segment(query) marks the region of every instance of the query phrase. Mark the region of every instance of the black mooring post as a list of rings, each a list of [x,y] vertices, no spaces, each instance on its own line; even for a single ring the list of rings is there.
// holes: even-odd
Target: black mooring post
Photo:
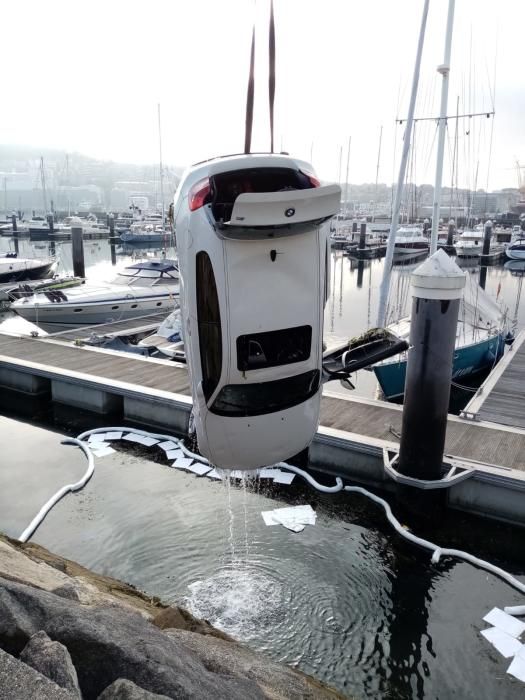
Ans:
[[[358,246],[361,251],[363,251],[366,247],[366,226],[367,228],[366,222],[362,222],[360,226],[359,246]]]
[[[12,226],[12,230],[14,234],[17,234],[18,232],[17,222],[17,218],[15,214],[14,213],[11,217]]]
[[[109,236],[114,238],[115,226],[115,222],[114,215],[111,213],[108,217]]]
[[[357,264],[357,287],[358,289],[362,288],[363,284],[364,262],[364,260],[360,259]]]
[[[451,247],[454,245],[455,223],[455,222],[452,218],[448,223],[447,243],[447,247]]]
[[[54,231],[54,219],[53,214],[49,214],[47,217],[47,220],[49,228],[49,233],[53,233]]]
[[[465,275],[451,258],[439,250],[412,273],[412,289],[413,299],[410,332],[410,347],[408,355],[399,457],[397,469],[402,474],[419,479],[434,480],[441,479],[446,432],[457,324],[460,301],[465,283]]]
[[[426,235],[431,227],[431,226],[430,222],[428,218],[426,218],[423,223],[423,234]]]
[[[492,221],[488,220],[485,224],[484,231],[484,239],[483,243],[482,256],[487,256],[490,251],[491,238],[492,232]]]
[[[358,229],[358,226],[356,221],[355,220],[352,224],[352,233],[357,233]]]
[[[72,248],[73,268],[74,276],[84,278],[85,274],[84,252],[83,245],[83,231],[82,227],[72,227],[71,231],[72,239]]]

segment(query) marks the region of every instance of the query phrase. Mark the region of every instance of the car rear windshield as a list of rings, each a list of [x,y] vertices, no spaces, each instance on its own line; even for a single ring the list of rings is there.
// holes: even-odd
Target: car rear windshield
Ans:
[[[234,203],[238,195],[244,193],[257,193],[307,189],[314,188],[310,180],[302,171],[286,168],[269,168],[246,169],[227,172],[214,175],[211,179],[211,188],[210,197],[213,215],[216,221],[230,221]]]
[[[245,371],[289,364],[304,361],[310,358],[312,334],[312,327],[308,325],[266,332],[243,335],[237,338],[237,366],[240,371]]]
[[[222,388],[210,409],[212,413],[222,416],[235,417],[244,417],[264,415],[288,409],[309,399],[318,391],[320,379],[320,370],[314,370],[296,376],[274,381],[258,383],[227,385]]]

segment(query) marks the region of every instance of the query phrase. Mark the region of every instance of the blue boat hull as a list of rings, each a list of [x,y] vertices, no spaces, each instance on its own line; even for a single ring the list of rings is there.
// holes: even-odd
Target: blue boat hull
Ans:
[[[499,334],[477,343],[459,348],[455,350],[452,379],[460,382],[470,376],[484,370],[490,370],[493,366],[503,355],[505,346],[505,340],[503,334]],[[400,358],[399,362],[388,363],[374,366],[373,369],[384,395],[387,400],[401,399],[404,394],[407,360]]]

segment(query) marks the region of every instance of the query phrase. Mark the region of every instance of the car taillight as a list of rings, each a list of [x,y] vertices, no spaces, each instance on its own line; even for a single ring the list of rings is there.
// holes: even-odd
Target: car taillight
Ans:
[[[189,199],[189,205],[190,211],[194,211],[203,206],[206,198],[210,192],[210,183],[209,178],[204,178],[196,183],[190,190],[188,197]]]
[[[320,187],[320,182],[316,176],[312,173],[308,171],[301,171],[308,179],[309,180],[312,187]]]

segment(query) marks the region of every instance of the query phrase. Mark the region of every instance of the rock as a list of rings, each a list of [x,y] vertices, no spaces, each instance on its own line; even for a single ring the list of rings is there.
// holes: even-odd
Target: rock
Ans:
[[[233,641],[231,637],[225,633],[213,627],[210,623],[205,620],[200,620],[196,618],[183,608],[175,607],[169,607],[164,609],[155,616],[152,623],[163,630],[172,628],[181,629],[200,634],[211,635],[227,640]]]
[[[118,679],[104,690],[97,700],[171,700],[165,695],[161,695],[144,690],[131,681],[124,679]]]
[[[160,630],[141,615],[118,606],[106,607],[87,607],[44,591],[4,579],[0,581],[0,646],[14,654],[20,653],[31,636],[42,629],[52,638],[67,647],[77,672],[80,688],[85,700],[95,699],[106,687],[119,678],[128,678],[145,690],[179,699],[214,698],[214,700],[258,700],[266,697],[254,680],[235,676],[227,670],[216,672],[207,669],[197,656],[185,645]]]
[[[52,641],[44,631],[39,631],[31,637],[20,655],[20,660],[38,671],[61,687],[67,690],[74,696],[81,698],[76,671],[67,648],[59,642]]]
[[[263,656],[254,652],[238,643],[224,640],[209,636],[196,635],[183,630],[169,629],[166,634],[194,652],[208,670],[218,673],[231,673],[238,677],[250,678],[256,681],[267,697],[277,700],[289,700],[293,699],[310,700],[335,700],[342,697],[339,693],[326,687],[313,679],[285,665],[274,662]]]
[[[75,697],[32,668],[0,649],[0,700],[73,700]]]
[[[81,602],[81,598],[77,589],[73,583],[68,582],[58,587],[51,590],[51,592],[58,596],[79,602]]]

